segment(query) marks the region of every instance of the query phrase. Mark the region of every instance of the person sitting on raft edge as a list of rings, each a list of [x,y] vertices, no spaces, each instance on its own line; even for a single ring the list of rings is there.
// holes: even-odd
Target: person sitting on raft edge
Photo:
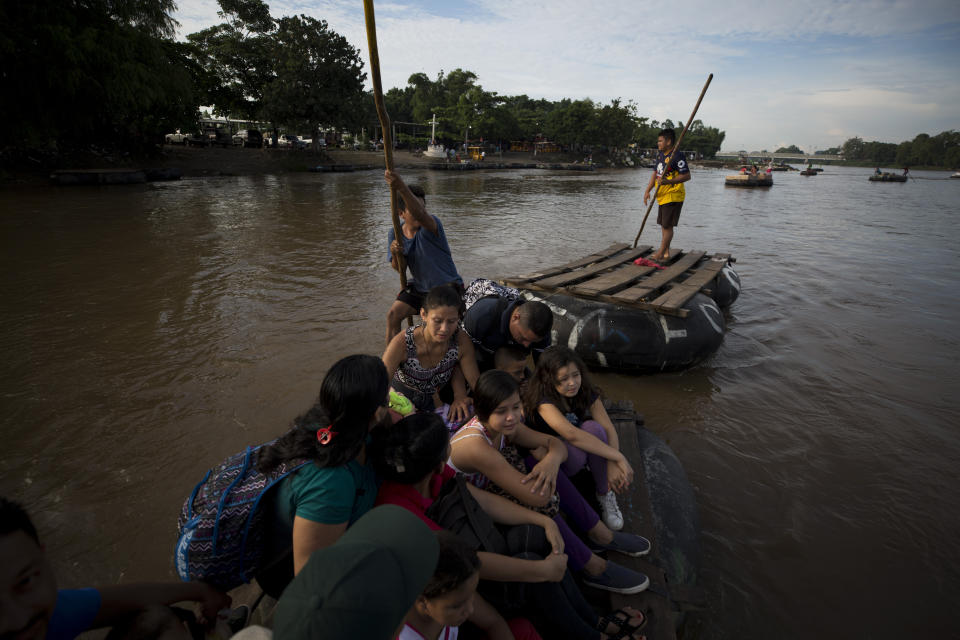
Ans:
[[[202,581],[143,584],[118,584],[95,588],[73,589],[58,589],[56,577],[36,529],[25,510],[18,504],[0,496],[0,638],[69,640],[91,629],[113,627],[110,638],[141,638],[145,637],[190,638],[182,618],[167,606],[179,602],[195,602],[201,605],[200,623],[211,626],[216,622],[218,612],[230,606],[231,598]]]
[[[549,307],[540,301],[528,301],[522,298],[511,301],[505,297],[489,296],[476,301],[464,314],[462,326],[475,345],[477,362],[481,373],[495,368],[495,353],[502,346],[515,346],[527,353],[533,351],[534,361],[551,343],[550,333],[553,323],[553,316]]]
[[[405,289],[399,292],[388,312],[385,345],[389,345],[393,336],[400,332],[403,319],[418,313],[422,306],[427,292],[439,285],[448,284],[454,287],[462,297],[464,290],[463,281],[456,268],[443,226],[439,218],[428,214],[425,207],[425,194],[422,188],[416,185],[408,186],[396,172],[387,169],[384,176],[388,184],[398,192],[398,207],[401,217],[402,246],[395,236],[392,227],[388,232],[388,246],[390,263],[393,269],[399,271],[398,256],[402,253],[412,276]]]

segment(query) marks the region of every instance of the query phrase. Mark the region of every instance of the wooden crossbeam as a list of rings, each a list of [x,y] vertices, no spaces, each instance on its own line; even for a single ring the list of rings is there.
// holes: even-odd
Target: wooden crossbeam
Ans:
[[[615,270],[569,288],[574,295],[592,296],[602,294],[609,294],[624,288],[640,278],[654,271],[654,267],[645,267],[628,263]],[[645,246],[637,248],[645,250],[652,247]]]
[[[678,284],[662,295],[652,301],[652,305],[659,311],[677,309],[681,307],[704,287],[716,278],[720,271],[726,263],[725,259],[718,260],[714,258],[706,262],[693,274],[685,280]]]
[[[560,287],[584,280],[622,264],[631,262],[649,250],[649,247],[642,248],[638,247],[590,265],[576,269],[537,281],[537,284],[543,287]]]
[[[641,282],[612,296],[615,301],[628,304],[635,303],[671,282],[692,267],[705,255],[705,251],[696,251],[685,254],[667,268],[647,278]]]
[[[503,280],[504,283],[513,286],[524,286],[525,284],[585,266],[611,256],[631,246],[629,244],[621,243],[615,243],[605,249],[569,263],[556,267],[549,268],[543,271],[537,272]]]

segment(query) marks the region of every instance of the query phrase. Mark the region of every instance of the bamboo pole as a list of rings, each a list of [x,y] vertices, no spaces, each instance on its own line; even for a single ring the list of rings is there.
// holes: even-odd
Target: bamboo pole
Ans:
[[[674,162],[676,155],[676,151],[680,150],[680,145],[690,125],[693,121],[704,96],[713,78],[712,72],[708,77],[690,116],[687,121],[679,137],[675,142],[674,147],[674,151],[662,174],[665,177],[669,171],[671,166]],[[653,196],[644,216],[641,226],[634,240],[633,247],[636,247],[650,212],[656,200],[660,185],[657,183]]]
[[[384,143],[385,165],[387,170],[393,171],[393,152],[390,120],[384,105],[381,81],[373,0],[363,0],[368,46],[370,56],[371,76],[376,110],[381,126]],[[402,245],[403,240],[398,211],[396,189],[391,186],[390,195],[390,206],[395,240]],[[398,266],[400,275],[401,288],[405,289],[407,285],[405,258],[401,252],[397,257]]]

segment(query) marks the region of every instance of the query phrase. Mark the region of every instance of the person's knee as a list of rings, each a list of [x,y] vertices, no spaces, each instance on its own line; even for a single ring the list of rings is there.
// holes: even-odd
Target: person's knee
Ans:
[[[592,420],[586,420],[580,428],[608,444],[608,436],[606,431],[600,423]]]

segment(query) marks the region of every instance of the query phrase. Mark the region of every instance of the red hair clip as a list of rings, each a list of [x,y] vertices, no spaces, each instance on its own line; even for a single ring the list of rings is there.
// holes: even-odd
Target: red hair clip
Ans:
[[[337,435],[337,432],[332,430],[332,424],[325,427],[317,429],[317,439],[320,444],[324,446],[330,443],[333,437]]]

